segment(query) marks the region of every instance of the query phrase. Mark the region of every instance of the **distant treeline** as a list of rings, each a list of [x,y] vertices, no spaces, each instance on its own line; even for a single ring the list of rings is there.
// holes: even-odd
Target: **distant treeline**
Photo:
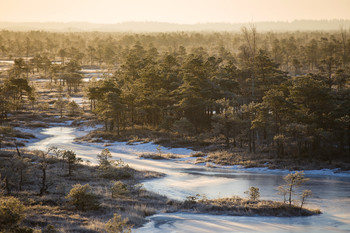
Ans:
[[[109,33],[78,33],[14,32],[4,31],[0,32],[0,56],[4,58],[17,57],[34,57],[30,62],[15,63],[16,69],[41,71],[47,73],[47,78],[67,76],[73,78],[81,65],[106,66],[114,75],[99,81],[90,82],[86,88],[86,95],[91,102],[91,109],[105,124],[105,129],[121,134],[125,128],[142,125],[200,139],[216,137],[226,143],[227,147],[245,147],[253,152],[268,151],[282,157],[311,157],[329,160],[350,157],[350,55],[350,43],[349,32],[343,29],[333,32],[257,33],[256,28],[242,28],[241,33],[155,33],[151,34]],[[8,74],[1,90],[4,102],[7,98],[6,85],[12,79],[25,78],[24,72],[16,72],[12,70]],[[49,62],[57,59],[61,61],[59,65]],[[61,82],[57,85],[66,85],[68,82]]]
[[[225,31],[232,32],[238,32],[243,27],[250,26],[252,23],[212,23],[190,24],[182,24],[158,22],[127,22],[111,24],[98,24],[83,22],[71,22],[67,23],[49,22],[0,22],[0,30],[28,31],[33,30],[41,30],[61,32],[86,32],[90,31],[109,32],[176,32],[187,31],[206,32],[204,31],[219,32]],[[348,28],[350,27],[350,20],[335,19],[331,20],[296,20],[289,22],[285,21],[257,22],[253,23],[260,31],[309,31],[313,31],[317,30],[322,31],[337,30],[341,27]]]

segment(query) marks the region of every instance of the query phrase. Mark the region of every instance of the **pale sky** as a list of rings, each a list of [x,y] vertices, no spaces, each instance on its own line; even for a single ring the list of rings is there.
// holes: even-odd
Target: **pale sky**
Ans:
[[[219,22],[233,23],[238,22],[281,21],[291,21],[297,19],[350,19],[350,0],[0,0],[0,21],[17,22],[68,22],[77,21],[97,23],[105,23],[109,24],[130,21],[153,21],[190,24],[196,23]]]

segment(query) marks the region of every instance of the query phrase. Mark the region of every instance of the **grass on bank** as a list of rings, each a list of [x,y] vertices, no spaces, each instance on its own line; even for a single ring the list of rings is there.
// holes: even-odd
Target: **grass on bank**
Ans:
[[[266,200],[260,200],[252,201],[252,200],[236,196],[231,197],[214,199],[208,199],[204,198],[196,201],[192,200],[186,200],[182,206],[186,209],[191,209],[202,213],[205,212],[212,214],[221,214],[237,216],[268,216],[287,217],[304,216],[308,216],[322,213],[319,209],[314,209],[300,208],[300,206],[292,205],[287,204],[282,202]]]
[[[181,136],[175,133],[138,126],[132,128],[127,128],[119,135],[113,131],[96,130],[77,140],[92,142],[101,142],[124,141],[130,144],[151,142],[166,147],[177,148],[182,147],[191,149],[201,151],[192,155],[192,157],[197,157],[196,163],[205,163],[209,162],[221,165],[241,165],[246,168],[253,167],[267,167],[271,169],[302,170],[334,169],[338,168],[342,170],[350,170],[350,160],[339,160],[335,158],[330,161],[326,160],[313,159],[312,157],[279,157],[274,154],[273,151],[263,150],[256,153],[250,152],[244,148],[236,147],[226,148],[224,141],[219,138],[204,137],[197,137]],[[151,155],[149,154],[142,155],[143,158],[154,159],[166,159],[177,158],[177,156],[169,156],[165,155],[157,156],[158,152]]]
[[[0,181],[1,193],[0,198],[14,197],[18,199],[25,207],[23,212],[24,216],[20,226],[42,231],[51,225],[60,232],[102,232],[106,222],[112,218],[114,213],[120,215],[122,219],[128,218],[128,224],[137,227],[148,221],[144,218],[159,211],[171,211],[172,207],[166,204],[168,198],[145,190],[139,183],[142,179],[159,177],[161,174],[155,172],[137,171],[129,167],[127,171],[133,175],[123,176],[118,172],[114,172],[119,176],[105,176],[97,166],[91,166],[84,164],[77,164],[74,168],[71,176],[68,176],[67,166],[67,162],[49,155],[46,159],[46,180],[47,190],[40,196],[40,191],[42,184],[43,177],[42,166],[42,157],[36,153],[28,151],[21,151],[21,157],[26,161],[19,164],[16,150],[2,150],[0,153],[0,169],[1,177]],[[76,207],[71,201],[68,195],[75,185],[89,185],[91,193],[96,197],[97,208],[85,210]],[[112,195],[114,185],[116,181],[122,182],[128,191],[126,195]],[[128,177],[127,179],[117,177]],[[8,187],[10,193],[6,192]]]

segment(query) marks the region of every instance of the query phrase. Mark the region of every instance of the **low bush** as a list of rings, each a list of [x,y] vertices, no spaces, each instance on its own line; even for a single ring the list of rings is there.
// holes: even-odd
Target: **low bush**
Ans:
[[[184,208],[193,208],[196,204],[200,197],[200,196],[201,195],[197,194],[194,196],[187,196],[184,202],[183,203]]]
[[[125,196],[130,193],[129,192],[127,185],[121,181],[118,181],[114,183],[112,187],[112,198],[123,196]]]
[[[245,193],[246,194],[247,194],[250,200],[253,201],[258,201],[258,200],[260,197],[260,192],[258,187],[251,186]]]
[[[10,228],[17,225],[22,221],[24,217],[24,213],[23,212],[25,208],[23,204],[20,201],[20,200],[14,197],[3,197],[1,198],[0,199],[0,229],[3,229]]]
[[[98,196],[90,192],[92,187],[88,184],[85,185],[77,184],[73,186],[66,198],[69,199],[69,203],[75,206],[77,208],[76,209],[84,211],[89,210],[93,210],[98,209],[99,205]]]
[[[152,154],[144,153],[146,154],[142,154],[138,157],[146,159],[161,160],[167,160],[168,158],[164,156],[162,156],[158,154]]]
[[[131,226],[130,226],[127,224],[128,220],[127,218],[123,219],[122,218],[120,215],[114,213],[113,218],[112,218],[106,223],[105,228],[106,232],[109,233],[130,233],[131,231]]]
[[[120,179],[129,179],[134,177],[135,170],[126,165],[127,166],[117,167],[111,166],[105,169],[100,171],[100,175],[98,175],[102,178],[119,180]]]
[[[135,171],[122,161],[121,159],[117,160],[111,160],[112,156],[109,150],[108,149],[104,149],[101,153],[97,155],[97,158],[99,162],[99,166],[98,167],[100,171],[100,177],[108,179],[113,179],[117,180],[120,179],[128,179],[133,177],[135,172]]]

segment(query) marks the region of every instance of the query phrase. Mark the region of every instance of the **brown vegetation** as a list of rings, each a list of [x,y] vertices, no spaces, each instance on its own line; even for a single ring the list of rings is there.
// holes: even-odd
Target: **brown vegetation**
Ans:
[[[96,130],[77,140],[90,142],[117,141],[127,141],[130,145],[136,142],[141,143],[153,142],[162,146],[175,148],[184,147],[199,151],[190,156],[197,157],[196,163],[212,163],[220,165],[240,165],[246,168],[255,167],[266,167],[270,169],[305,170],[330,169],[340,168],[342,170],[350,170],[350,163],[341,159],[333,159],[331,163],[329,161],[317,160],[307,157],[279,157],[275,154],[268,151],[264,151],[257,153],[250,152],[243,148],[226,148],[224,140],[219,138],[193,137],[182,137],[174,133],[148,128],[135,127],[134,129],[129,128],[119,136],[114,132]],[[156,152],[152,154],[143,154],[139,157],[150,159],[169,159],[178,158],[178,156],[169,156],[163,153],[160,157]]]
[[[174,159],[181,158],[181,156],[180,155],[170,154],[171,153],[167,154],[163,154],[149,153],[144,153],[139,156],[141,158],[147,159],[162,160]]]
[[[313,210],[302,208],[302,209],[298,206],[291,206],[282,202],[271,201],[263,200],[258,200],[254,201],[235,196],[227,198],[210,199],[204,198],[197,200],[188,200],[183,203],[182,207],[185,209],[200,212],[204,212],[212,214],[222,214],[238,216],[276,216],[280,217],[303,216],[308,216],[322,213],[318,210]]]
[[[138,183],[141,179],[159,177],[161,174],[154,172],[141,172],[133,170],[133,178],[127,179],[123,179],[123,183],[128,190],[127,193],[120,192],[112,197],[112,193],[115,192],[114,183],[115,179],[102,178],[98,167],[78,164],[69,177],[66,176],[66,171],[61,168],[68,166],[64,161],[53,156],[46,156],[47,170],[47,180],[48,190],[42,195],[38,195],[40,192],[41,174],[40,165],[42,157],[32,152],[22,151],[21,155],[29,160],[29,165],[26,169],[27,174],[22,185],[22,192],[18,187],[19,183],[18,174],[11,172],[15,168],[13,164],[16,158],[13,155],[17,152],[8,150],[0,152],[0,171],[2,178],[0,182],[1,190],[4,195],[8,195],[4,178],[8,180],[8,187],[11,192],[10,194],[15,196],[22,202],[25,207],[23,225],[35,229],[45,229],[51,225],[60,232],[99,232],[103,230],[107,221],[113,217],[113,213],[119,214],[123,219],[128,217],[128,224],[136,226],[140,226],[146,221],[145,217],[155,213],[156,210],[171,211],[175,209],[166,205],[167,198],[147,191]],[[81,202],[74,202],[73,196],[80,198],[79,193],[73,193],[72,188],[85,187],[90,188],[90,194],[81,197],[89,199],[88,205],[80,206]]]
[[[331,164],[327,161],[314,160],[310,158],[293,157],[291,158],[281,158],[269,153],[261,153],[257,154],[238,149],[226,150],[222,149],[217,151],[209,152],[207,157],[200,157],[196,159],[196,163],[205,163],[210,162],[215,164],[224,165],[240,165],[246,168],[255,167],[266,167],[270,169],[302,170],[306,170],[331,169],[339,168],[342,170],[350,170],[350,163],[342,160],[333,160]]]

